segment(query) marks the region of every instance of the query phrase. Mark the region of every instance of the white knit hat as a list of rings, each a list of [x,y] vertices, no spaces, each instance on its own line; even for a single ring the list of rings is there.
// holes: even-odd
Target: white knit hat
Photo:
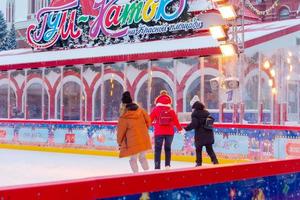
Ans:
[[[196,95],[191,99],[190,104],[191,108],[193,106],[195,102],[199,101],[200,103],[200,98]]]

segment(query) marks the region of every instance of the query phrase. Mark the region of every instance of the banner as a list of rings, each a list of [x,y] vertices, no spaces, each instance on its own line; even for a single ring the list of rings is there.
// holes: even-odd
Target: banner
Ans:
[[[36,13],[36,24],[32,24],[28,27],[26,36],[28,44],[34,48],[41,49],[49,48],[54,46],[59,47],[64,47],[69,48],[91,46],[100,46],[128,42],[132,42],[156,40],[192,34],[194,30],[198,30],[203,28],[203,21],[187,12],[188,8],[187,0],[163,0],[157,1],[153,0],[127,1],[127,3],[120,3],[119,0],[95,0],[90,13],[83,14],[82,6],[79,0],[74,0],[60,6],[43,8]]]

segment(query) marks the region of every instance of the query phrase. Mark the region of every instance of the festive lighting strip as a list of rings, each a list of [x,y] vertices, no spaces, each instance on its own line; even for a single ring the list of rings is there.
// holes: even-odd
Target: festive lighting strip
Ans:
[[[271,7],[270,7],[264,11],[261,11],[254,7],[252,3],[251,4],[250,0],[246,0],[245,2],[248,7],[254,12],[258,15],[262,15],[263,16],[268,14],[274,9],[278,6],[280,0],[276,0]],[[242,0],[241,1],[242,3]]]

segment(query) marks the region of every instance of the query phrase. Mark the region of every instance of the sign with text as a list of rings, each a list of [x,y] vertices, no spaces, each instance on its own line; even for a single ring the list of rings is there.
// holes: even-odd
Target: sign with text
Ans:
[[[36,15],[37,24],[32,24],[28,27],[26,35],[28,44],[34,48],[43,49],[51,47],[55,45],[59,47],[69,47],[89,45],[97,46],[127,42],[132,42],[154,40],[171,37],[182,34],[191,34],[191,31],[203,28],[203,21],[193,16],[187,12],[188,9],[187,0],[162,0],[158,1],[152,0],[139,0],[121,4],[118,0],[95,0],[92,7],[94,13],[87,13],[83,14],[82,7],[79,0],[75,0],[60,6],[42,8]],[[96,10],[97,15],[94,14]]]

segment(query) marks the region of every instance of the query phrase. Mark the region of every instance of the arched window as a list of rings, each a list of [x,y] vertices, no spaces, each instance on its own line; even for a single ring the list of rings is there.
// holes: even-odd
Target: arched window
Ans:
[[[219,92],[218,90],[214,90],[211,88],[210,81],[211,79],[215,78],[215,76],[209,75],[205,75],[204,78],[204,104],[205,104],[207,109],[218,109],[219,96]]]
[[[176,110],[177,100],[175,95],[173,91],[176,91],[175,82],[174,78],[175,70],[174,60],[172,59],[160,59],[162,60],[157,60],[151,61],[150,83],[150,110],[152,110],[155,106],[154,102],[157,96],[159,96],[161,90],[166,90],[172,99],[172,106],[174,110]]]
[[[280,9],[279,14],[279,19],[288,19],[290,15],[290,12],[288,8],[286,7],[284,7]]]
[[[101,102],[102,104],[101,97],[101,85],[97,88],[94,98],[94,120],[101,120]]]
[[[104,115],[104,120],[107,121],[112,121],[117,120],[119,116],[119,112],[121,103],[121,98],[122,94],[124,91],[123,86],[117,81],[113,79],[109,79],[104,82],[104,96],[105,94],[104,101],[104,111],[103,109]]]
[[[0,86],[0,118],[8,118],[8,113],[10,107],[11,111],[11,116],[14,117],[13,112],[16,108],[16,96],[14,91],[11,87],[9,90],[8,84],[4,84]],[[9,96],[10,99],[8,99],[8,94]],[[10,92],[10,96],[9,94]]]
[[[172,98],[173,104],[174,106],[174,95],[171,86],[162,78],[157,77],[153,77],[151,81],[151,90],[150,101],[151,109],[154,108],[155,105],[154,102],[157,96],[158,97],[160,95],[160,91],[165,89]]]
[[[190,102],[192,98],[196,95],[198,95],[199,99],[201,95],[200,91],[201,87],[201,86],[200,82],[201,84],[200,76],[198,77],[189,85],[186,95],[186,112],[191,112],[192,110],[191,105],[190,107]]]
[[[8,93],[9,93],[8,89],[8,85],[6,83],[5,85],[1,85],[0,88],[0,118],[8,118]]]
[[[84,95],[82,96],[80,94],[80,86],[78,83],[74,82],[68,82],[64,84],[62,89],[63,91],[63,120],[80,120],[80,98],[83,97],[84,100]],[[57,98],[57,109],[60,110],[61,98],[60,99],[61,95],[59,91]],[[60,118],[60,116],[57,117]],[[60,113],[59,111],[58,114]]]
[[[6,19],[8,23],[13,23],[15,19],[15,0],[9,0],[7,1],[6,10]]]
[[[30,85],[27,90],[27,110],[29,119],[42,119],[43,109],[43,98],[42,96],[43,92],[43,88],[42,84],[38,83],[34,83]],[[44,90],[44,103],[45,101],[44,108],[45,116],[47,119],[48,113],[48,95],[46,90]]]

